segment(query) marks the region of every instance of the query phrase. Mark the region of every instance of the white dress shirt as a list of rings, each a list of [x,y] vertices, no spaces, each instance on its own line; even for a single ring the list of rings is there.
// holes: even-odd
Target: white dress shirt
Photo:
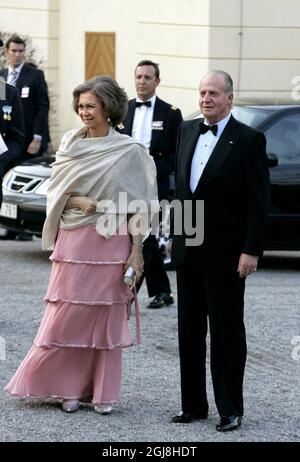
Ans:
[[[132,137],[138,140],[143,144],[149,149],[150,147],[152,132],[152,124],[154,108],[155,103],[156,99],[156,94],[150,99],[146,101],[151,101],[151,107],[146,107],[148,106],[143,105],[135,109],[132,132]],[[137,102],[143,102],[141,99],[137,98],[136,99]]]
[[[202,174],[205,167],[209,159],[211,154],[215,147],[221,135],[231,116],[230,112],[226,117],[214,125],[218,126],[217,136],[215,136],[210,129],[206,133],[199,136],[193,156],[191,167],[190,184],[190,188],[193,193],[197,186]],[[204,124],[209,125],[205,118]]]

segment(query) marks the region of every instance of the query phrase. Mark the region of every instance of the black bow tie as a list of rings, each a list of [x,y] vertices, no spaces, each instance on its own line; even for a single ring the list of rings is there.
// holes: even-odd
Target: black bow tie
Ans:
[[[135,107],[142,107],[140,106],[144,105],[148,107],[151,107],[151,101],[140,102],[136,101],[135,103]]]
[[[217,124],[213,125],[207,125],[202,122],[201,122],[199,126],[199,130],[200,134],[204,134],[208,131],[211,130],[214,136],[216,136],[218,131],[218,126]]]

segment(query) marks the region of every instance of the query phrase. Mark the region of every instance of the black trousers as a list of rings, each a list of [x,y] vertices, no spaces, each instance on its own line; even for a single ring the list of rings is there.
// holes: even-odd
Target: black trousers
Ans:
[[[157,296],[160,293],[169,293],[171,292],[169,279],[165,269],[162,255],[159,249],[158,243],[156,237],[153,235],[149,235],[149,237],[145,240],[143,249],[144,267],[144,272],[142,277],[139,281],[137,285],[137,291],[141,287],[144,277],[146,278],[147,289],[149,297]]]
[[[210,350],[211,360],[211,371],[216,405],[220,416],[243,415],[243,381],[246,356],[246,337],[243,319],[244,303],[245,279],[240,278],[235,268],[226,272],[221,272],[203,269],[195,261],[189,248],[183,265],[177,268],[178,301],[179,345],[181,379],[182,411],[202,412],[208,409],[206,390],[206,340],[208,321],[209,319],[211,346]]]

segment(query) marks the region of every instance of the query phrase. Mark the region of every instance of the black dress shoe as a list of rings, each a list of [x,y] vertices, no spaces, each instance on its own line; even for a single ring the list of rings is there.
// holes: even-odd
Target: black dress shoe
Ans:
[[[220,417],[220,418],[216,426],[216,430],[221,432],[225,432],[234,430],[238,429],[241,425],[242,421],[242,416],[230,415],[232,416],[226,416]]]
[[[148,308],[156,309],[157,308],[161,308],[164,306],[170,305],[174,303],[174,299],[171,293],[160,293],[152,300],[148,306]]]
[[[207,411],[197,413],[191,412],[185,412],[181,411],[178,415],[176,415],[171,418],[171,422],[176,423],[189,423],[195,420],[202,420],[207,419],[208,413]]]

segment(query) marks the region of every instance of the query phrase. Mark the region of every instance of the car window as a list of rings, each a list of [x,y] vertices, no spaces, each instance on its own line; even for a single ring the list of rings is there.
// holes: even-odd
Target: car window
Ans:
[[[270,128],[265,131],[267,142],[267,154],[274,154],[278,157],[279,163],[300,163],[300,114],[291,114],[293,115],[288,115],[275,122]]]
[[[251,107],[244,107],[234,106],[232,109],[232,113],[235,118],[245,124],[249,126],[254,127],[258,126],[259,123],[263,121],[270,115],[275,111],[274,110]]]

